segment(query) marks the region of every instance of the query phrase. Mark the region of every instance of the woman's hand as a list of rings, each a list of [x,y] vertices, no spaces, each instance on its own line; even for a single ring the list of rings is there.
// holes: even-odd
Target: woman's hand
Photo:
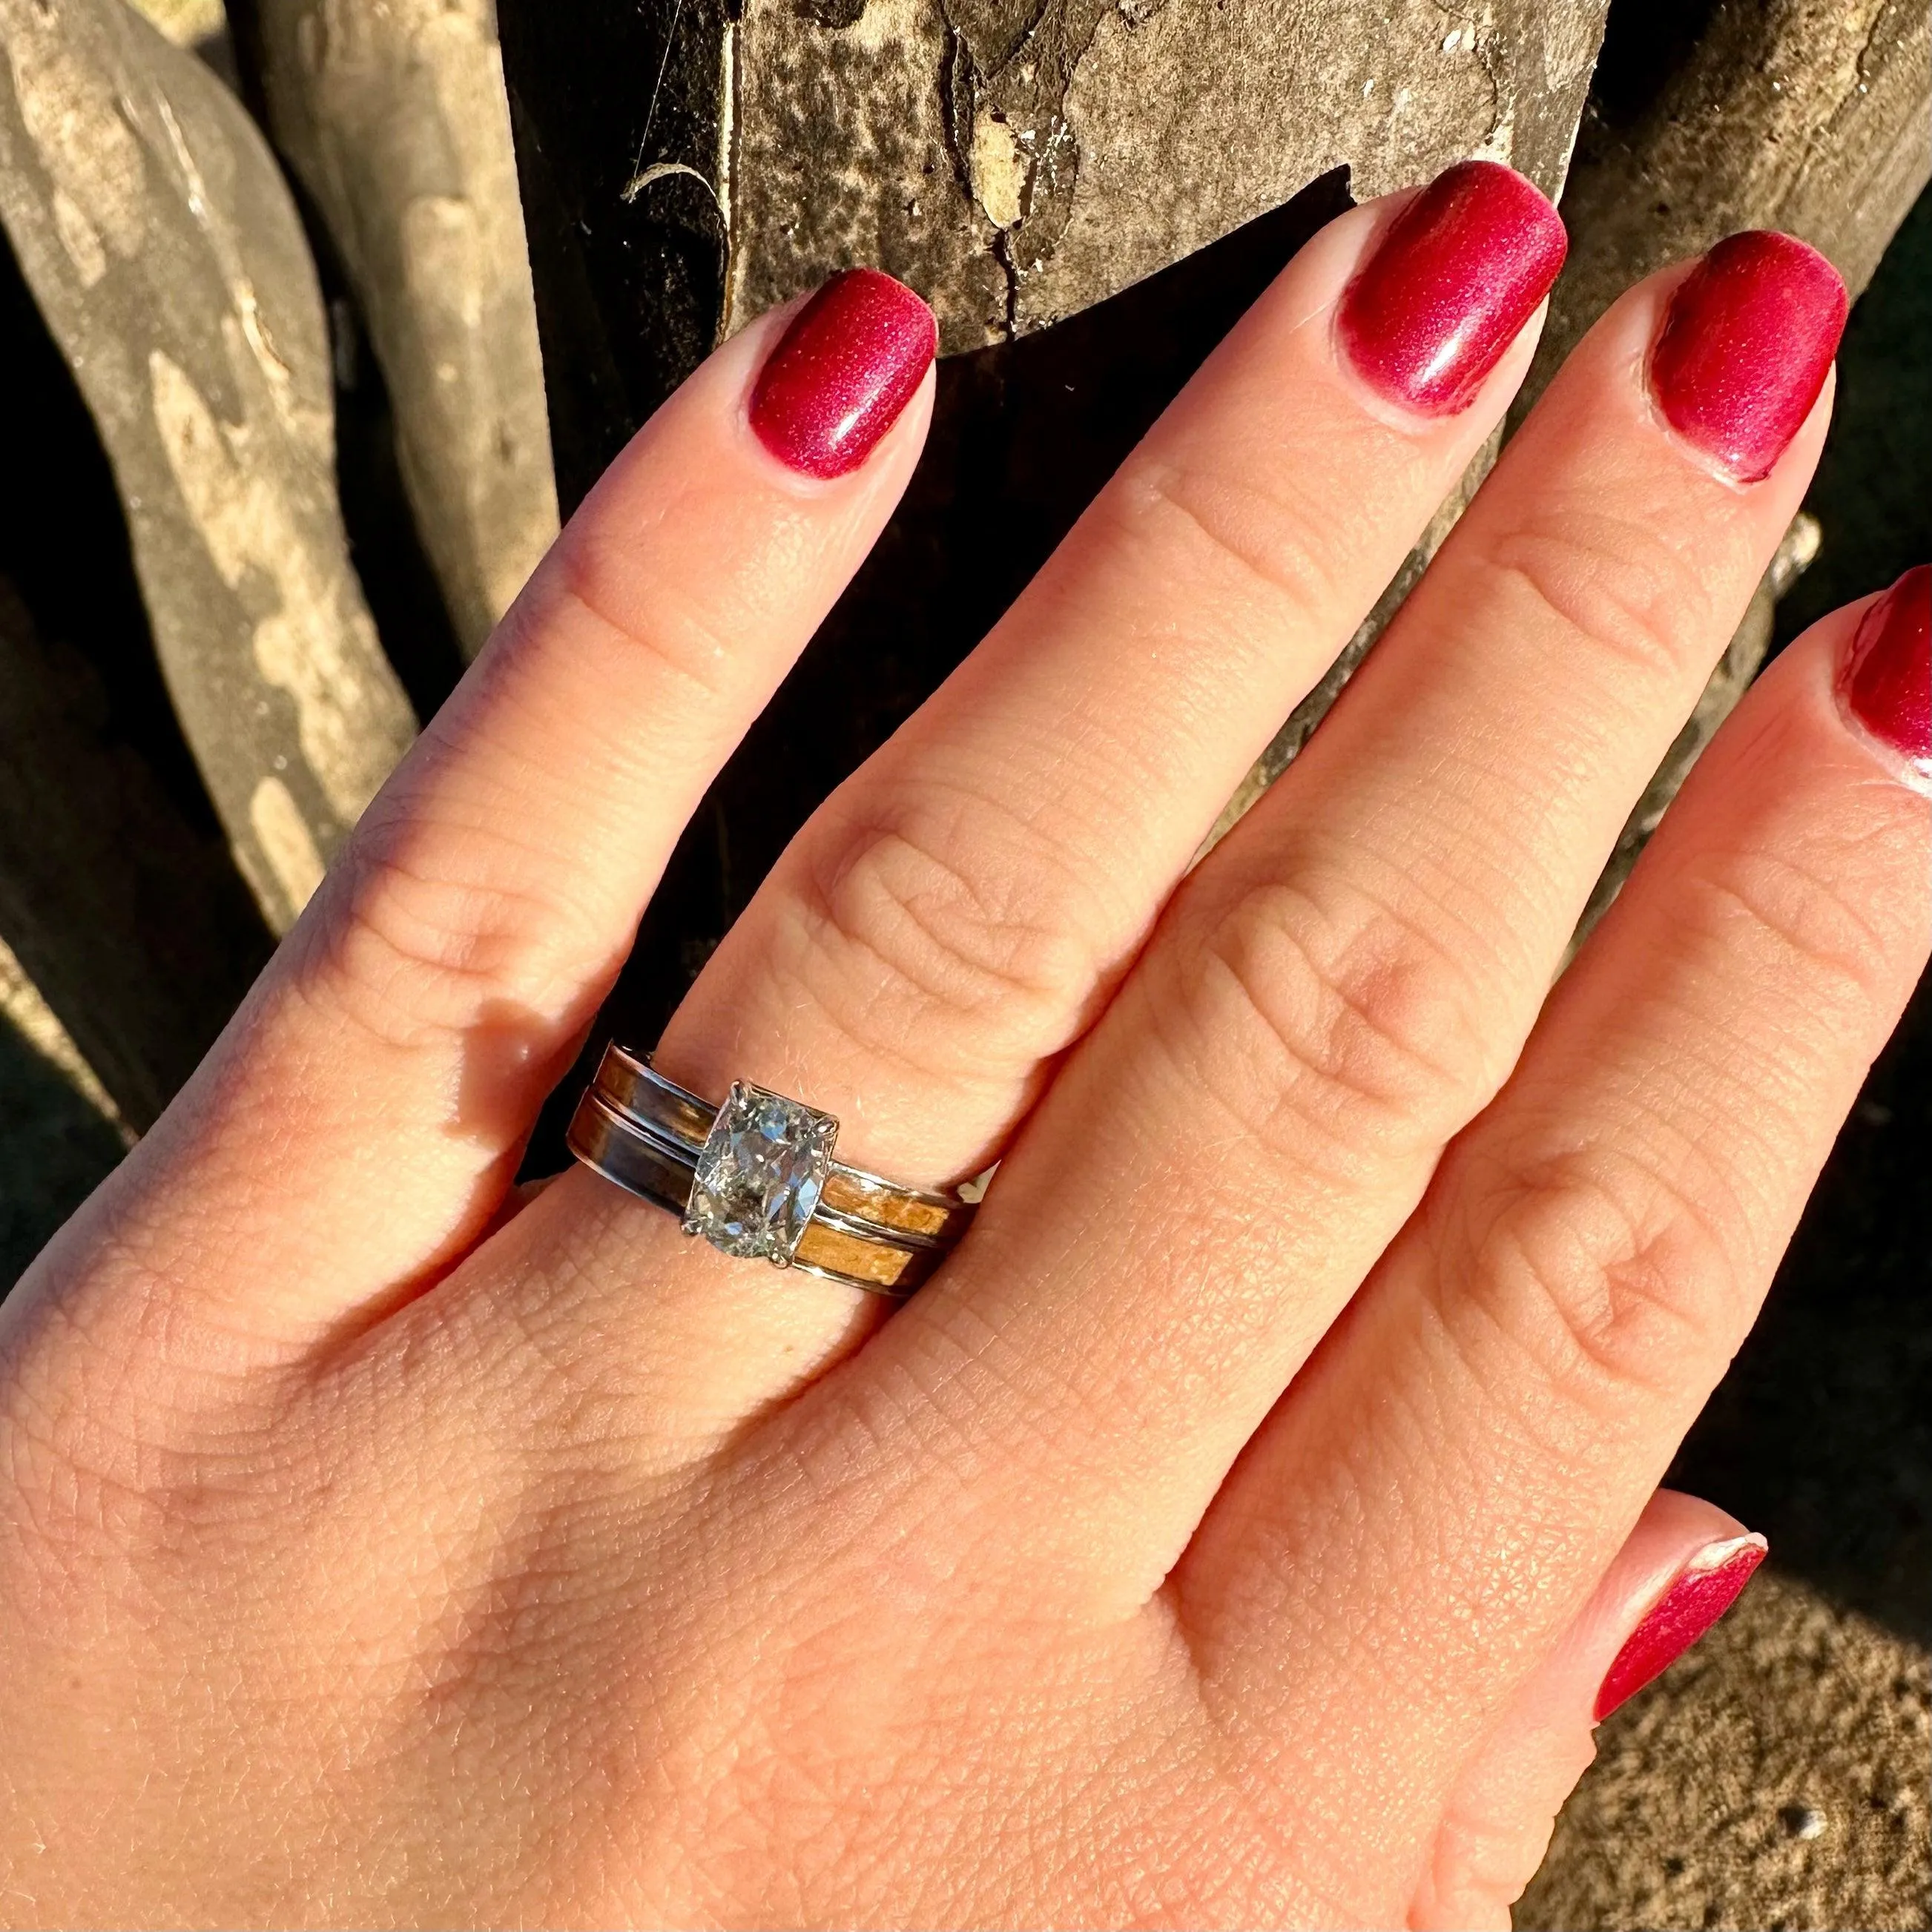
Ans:
[[[1501,1925],[1588,1751],[1592,1718],[1708,1623],[1762,1550],[1718,1511],[1654,1486],[1747,1327],[1839,1121],[1924,962],[1932,930],[1926,574],[1822,623],[1786,652],[1718,737],[1618,902],[1552,994],[1571,926],[1630,806],[1688,712],[1802,496],[1822,440],[1843,290],[1798,244],[1746,236],[1631,291],[1576,350],[1304,757],[1203,864],[1189,862],[1250,761],[1349,636],[1508,403],[1562,250],[1555,214],[1519,177],[1480,164],[1343,217],[1304,250],[1164,417],[979,652],[811,820],[698,982],[659,1049],[665,1072],[712,1099],[744,1078],[841,1116],[841,1156],[915,1182],[1002,1165],[966,1243],[904,1307],[722,1256],[584,1168],[520,1203],[508,1193],[526,1133],[607,991],[681,824],[875,538],[914,466],[930,403],[931,318],[896,284],[860,274],[727,343],[632,442],[398,772],[195,1081],[15,1292],[0,1336],[0,1896],[19,1922]]]

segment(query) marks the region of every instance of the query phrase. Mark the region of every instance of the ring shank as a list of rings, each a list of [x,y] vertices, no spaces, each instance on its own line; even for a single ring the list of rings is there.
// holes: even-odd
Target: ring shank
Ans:
[[[929,1242],[950,1247],[964,1234],[975,1208],[955,1192],[908,1186],[834,1160],[827,1176],[822,1198],[823,1208],[845,1222],[860,1224],[888,1238],[908,1238],[915,1246]],[[644,1058],[614,1042],[606,1051],[594,1085],[611,1106],[646,1129],[687,1149],[694,1162],[704,1145],[716,1111],[709,1102],[666,1078]]]
[[[906,1186],[834,1161],[829,1169],[817,1208],[802,1232],[789,1264],[824,1279],[895,1298],[904,1298],[928,1278],[970,1224],[976,1204],[955,1193]],[[717,1109],[657,1072],[647,1060],[614,1043],[606,1051],[596,1078],[580,1100],[566,1138],[576,1158],[625,1190],[683,1218],[701,1153]]]

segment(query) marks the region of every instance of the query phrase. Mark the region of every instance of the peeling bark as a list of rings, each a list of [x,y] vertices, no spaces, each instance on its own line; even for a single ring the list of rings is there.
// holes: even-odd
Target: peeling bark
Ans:
[[[136,569],[169,689],[242,868],[273,926],[286,926],[411,735],[410,710],[381,651],[347,559],[335,501],[328,352],[313,270],[298,218],[260,133],[212,74],[114,0],[0,0],[0,212],[25,276],[95,418],[127,510]]]
[[[1498,0],[1467,7],[1421,0],[879,0],[806,28],[784,0],[751,0],[739,32],[728,320],[759,311],[851,260],[873,260],[911,280],[936,302],[946,350],[960,351],[1049,325],[1180,259],[1288,197],[1331,168],[1347,166],[1358,199],[1426,178],[1451,160],[1478,153],[1511,161],[1551,190],[1560,184],[1603,23],[1597,0]]]
[[[493,6],[478,0],[239,0],[233,10],[238,44],[260,86],[272,136],[317,209],[363,313],[395,412],[398,459],[416,524],[465,654],[473,656],[556,533],[557,506],[532,286]]]

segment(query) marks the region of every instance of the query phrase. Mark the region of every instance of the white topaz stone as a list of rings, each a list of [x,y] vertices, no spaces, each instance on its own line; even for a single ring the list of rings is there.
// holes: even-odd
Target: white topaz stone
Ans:
[[[830,1163],[838,1124],[834,1118],[755,1086],[735,1082],[715,1120],[698,1159],[683,1224],[686,1232],[702,1235],[724,1253],[788,1265],[818,1204]]]

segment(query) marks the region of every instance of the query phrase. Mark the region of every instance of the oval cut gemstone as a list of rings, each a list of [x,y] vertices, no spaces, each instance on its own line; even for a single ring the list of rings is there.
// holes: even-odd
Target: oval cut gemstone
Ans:
[[[686,1232],[702,1235],[722,1252],[788,1265],[822,1193],[838,1126],[835,1118],[752,1084],[734,1082],[699,1154],[683,1224]]]

